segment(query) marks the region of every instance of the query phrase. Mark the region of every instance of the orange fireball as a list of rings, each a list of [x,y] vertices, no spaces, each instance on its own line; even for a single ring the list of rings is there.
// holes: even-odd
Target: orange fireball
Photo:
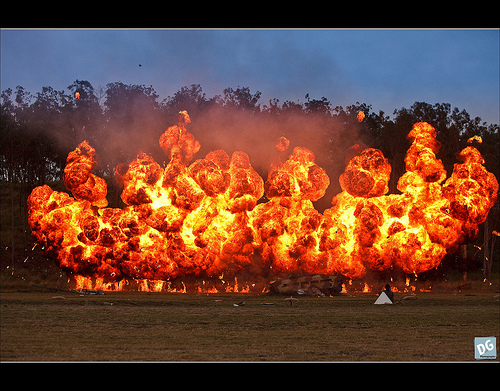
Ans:
[[[357,114],[357,118],[358,122],[362,122],[364,120],[365,116],[364,112],[363,111],[359,111]]]
[[[443,164],[436,156],[440,147],[434,127],[427,123],[415,123],[408,136],[412,143],[405,158],[406,172],[398,181],[400,193],[387,195],[391,166],[380,150],[358,148],[339,179],[343,191],[332,199],[332,207],[320,214],[312,203],[323,197],[330,182],[326,172],[315,163],[314,153],[307,148],[295,147],[286,161],[271,165],[266,182],[254,170],[246,153],[238,150],[230,156],[223,150],[216,150],[190,163],[201,145],[187,129],[190,119],[187,111],[180,111],[178,124],[168,128],[160,137],[160,146],[171,159],[164,167],[147,154],[140,152],[134,160],[116,167],[116,181],[124,188],[121,197],[126,206],[122,209],[106,208],[106,182],[91,172],[97,167],[95,150],[85,141],[69,154],[63,178],[70,195],[54,191],[47,185],[35,188],[28,199],[29,223],[35,240],[43,246],[44,254],[54,259],[62,269],[76,276],[94,277],[101,287],[133,279],[149,290],[160,290],[175,278],[223,279],[243,275],[247,277],[277,277],[292,273],[323,274],[341,274],[352,279],[361,278],[370,270],[381,271],[396,267],[408,273],[419,273],[436,267],[447,253],[456,251],[459,245],[477,237],[478,229],[497,199],[498,183],[495,177],[484,168],[484,160],[478,150],[470,146],[460,152],[452,174],[447,180]],[[284,153],[290,142],[282,136],[275,145]],[[269,202],[261,202],[264,192]]]

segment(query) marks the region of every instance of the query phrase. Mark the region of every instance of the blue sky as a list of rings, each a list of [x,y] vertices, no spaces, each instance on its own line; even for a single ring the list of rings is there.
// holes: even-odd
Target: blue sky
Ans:
[[[59,90],[66,89],[75,79],[88,80],[95,88],[111,82],[152,85],[162,99],[193,83],[200,84],[207,96],[220,95],[225,87],[249,87],[252,92],[261,91],[264,105],[271,98],[304,102],[306,93],[315,98],[327,97],[333,106],[353,104],[357,101],[371,104],[375,111],[382,110],[391,115],[395,108],[408,107],[416,101],[435,103],[450,103],[490,123],[499,123],[499,46],[499,30],[323,30],[78,30],[9,30],[1,29],[1,90],[21,85],[34,94],[44,86],[51,86]]]

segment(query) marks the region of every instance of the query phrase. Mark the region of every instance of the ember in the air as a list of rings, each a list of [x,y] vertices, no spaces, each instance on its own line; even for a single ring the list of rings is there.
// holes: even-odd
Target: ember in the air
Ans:
[[[160,146],[171,159],[164,168],[147,154],[141,153],[128,165],[118,165],[115,178],[123,187],[121,198],[127,206],[123,209],[106,208],[106,182],[92,173],[96,165],[94,149],[84,140],[68,157],[63,179],[73,197],[63,192],[54,191],[47,185],[35,188],[28,199],[30,227],[37,242],[43,246],[45,255],[54,258],[62,269],[76,276],[93,276],[107,282],[135,280],[170,281],[176,278],[227,279],[237,275],[276,277],[292,273],[332,275],[341,274],[351,279],[363,278],[368,269],[382,271],[396,266],[408,273],[420,273],[438,266],[446,253],[456,251],[459,245],[476,237],[478,229],[497,199],[498,185],[496,178],[483,167],[484,160],[476,148],[469,146],[458,154],[459,160],[448,180],[441,160],[436,157],[440,147],[434,128],[427,123],[415,123],[408,136],[412,143],[405,159],[407,172],[399,179],[398,188],[402,194],[387,195],[391,166],[380,150],[370,148],[360,151],[349,162],[340,179],[342,192],[333,198],[331,207],[321,215],[311,203],[323,197],[330,181],[324,170],[316,164],[313,152],[306,148],[295,147],[286,161],[272,165],[265,183],[252,167],[247,153],[238,151],[229,156],[224,150],[213,151],[189,164],[201,145],[185,127],[191,122],[186,111],[182,111],[177,125],[169,127],[160,138]],[[275,145],[283,153],[290,144],[283,136]],[[265,193],[269,202],[256,203]]]
[[[362,122],[364,120],[365,116],[364,112],[363,111],[359,111],[357,115],[357,118],[358,122]]]

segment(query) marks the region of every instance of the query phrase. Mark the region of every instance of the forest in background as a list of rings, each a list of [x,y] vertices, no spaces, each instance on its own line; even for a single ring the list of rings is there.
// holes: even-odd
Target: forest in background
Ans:
[[[341,191],[338,181],[355,146],[379,148],[392,165],[389,193],[397,193],[397,181],[405,171],[404,157],[411,143],[406,138],[414,123],[424,121],[436,128],[437,138],[442,146],[438,155],[450,177],[457,159],[455,155],[468,145],[467,140],[474,136],[482,137],[483,143],[473,143],[486,160],[485,167],[499,179],[500,132],[498,124],[488,124],[479,117],[472,118],[467,111],[444,103],[415,102],[410,108],[396,108],[391,115],[373,111],[370,104],[357,102],[346,107],[336,105],[324,97],[316,99],[306,94],[304,102],[280,101],[276,98],[262,103],[260,91],[251,92],[249,87],[225,88],[221,94],[209,98],[198,84],[183,87],[173,95],[161,100],[152,86],[125,84],[117,81],[95,89],[88,81],[76,80],[64,90],[58,91],[49,86],[34,94],[19,86],[14,90],[6,89],[1,92],[1,129],[0,176],[3,198],[11,201],[2,207],[1,234],[2,258],[8,253],[11,261],[26,256],[32,242],[27,221],[26,199],[34,187],[47,184],[60,191],[65,189],[61,181],[67,155],[84,139],[97,150],[99,166],[94,173],[107,180],[109,207],[122,207],[121,192],[113,179],[116,165],[131,161],[140,151],[150,154],[157,161],[166,164],[167,158],[159,146],[158,139],[167,127],[176,124],[179,110],[187,110],[193,122],[187,128],[200,141],[201,149],[193,159],[203,158],[210,150],[223,149],[230,154],[237,149],[248,153],[252,165],[266,181],[269,165],[286,158],[273,147],[277,138],[284,135],[291,143],[288,153],[296,146],[308,147],[316,156],[316,163],[325,170],[330,178],[330,185],[325,196],[314,204],[320,212],[329,207],[332,197]],[[484,240],[484,257],[493,258],[494,238],[490,231],[499,229],[497,201],[478,241]],[[365,115],[363,122],[358,122],[357,113],[361,110]]]

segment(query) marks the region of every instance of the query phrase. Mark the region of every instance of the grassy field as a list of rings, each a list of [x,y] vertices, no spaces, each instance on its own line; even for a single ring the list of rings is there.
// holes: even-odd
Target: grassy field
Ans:
[[[452,293],[418,293],[416,298],[394,305],[373,305],[374,294],[344,295],[330,298],[298,297],[291,307],[285,296],[240,294],[200,295],[162,293],[118,292],[99,296],[81,296],[77,293],[40,291],[33,288],[23,292],[11,291],[1,292],[1,361],[292,361],[474,361],[474,336],[495,336],[500,340],[499,292],[487,291]],[[396,301],[401,300],[406,294],[396,294]],[[246,302],[244,306],[233,306],[242,301]]]

